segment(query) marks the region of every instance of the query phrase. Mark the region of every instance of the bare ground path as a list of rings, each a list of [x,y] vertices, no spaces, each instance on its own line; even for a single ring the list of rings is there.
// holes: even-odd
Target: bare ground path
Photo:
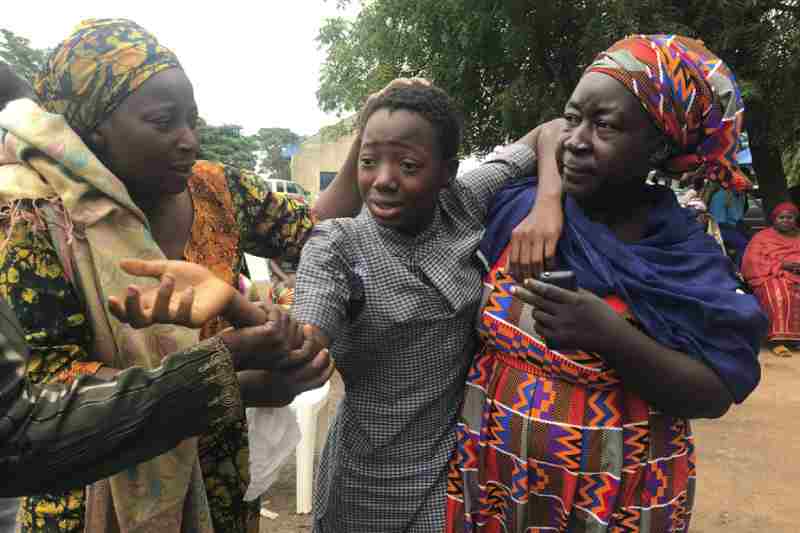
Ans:
[[[779,359],[767,352],[761,352],[763,376],[761,385],[742,406],[734,407],[723,419],[694,421],[694,430],[698,453],[698,491],[691,533],[800,533],[800,357]],[[293,458],[283,469],[279,480],[266,496],[267,507],[279,515],[274,521],[262,517],[262,533],[310,532],[310,517],[295,515],[294,462]],[[344,390],[338,374],[334,378],[330,403],[321,416],[318,450],[324,441],[324,431]]]

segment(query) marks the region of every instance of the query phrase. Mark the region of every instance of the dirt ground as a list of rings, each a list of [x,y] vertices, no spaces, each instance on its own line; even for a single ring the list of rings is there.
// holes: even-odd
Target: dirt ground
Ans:
[[[698,454],[698,489],[691,533],[800,533],[800,416],[800,357],[780,359],[766,352],[761,353],[763,375],[761,384],[742,406],[733,408],[721,420],[697,421],[693,424]],[[273,520],[262,517],[262,533],[310,532],[310,516],[296,515],[295,510],[295,470],[293,457],[282,469],[280,478],[265,497],[265,507],[279,515]],[[335,375],[330,400],[320,419],[318,442],[318,451],[324,441],[324,431],[343,392],[342,381]]]

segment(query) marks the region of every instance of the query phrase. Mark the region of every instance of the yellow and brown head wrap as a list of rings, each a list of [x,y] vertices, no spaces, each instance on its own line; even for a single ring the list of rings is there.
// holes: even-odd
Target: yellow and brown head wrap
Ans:
[[[153,35],[134,22],[124,19],[91,19],[82,22],[50,55],[46,65],[35,81],[35,90],[43,107],[50,112],[63,115],[71,127],[81,136],[91,133],[132,93],[151,77],[162,70],[181,66],[173,52],[159,44]]]

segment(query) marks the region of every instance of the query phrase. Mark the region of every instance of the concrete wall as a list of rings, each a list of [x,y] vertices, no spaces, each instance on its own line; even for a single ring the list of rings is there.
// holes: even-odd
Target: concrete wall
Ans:
[[[292,180],[298,183],[308,191],[315,195],[320,192],[320,172],[338,172],[345,159],[355,137],[355,132],[333,140],[327,140],[323,142],[320,134],[311,137],[301,144],[297,153],[292,157],[291,166],[291,172]]]

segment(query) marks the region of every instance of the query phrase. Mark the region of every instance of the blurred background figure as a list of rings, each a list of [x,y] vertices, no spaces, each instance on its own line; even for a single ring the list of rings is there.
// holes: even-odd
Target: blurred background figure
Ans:
[[[775,207],[770,217],[771,227],[761,231],[753,237],[746,249],[741,272],[770,319],[770,327],[767,339],[774,354],[781,357],[789,357],[800,347],[800,292],[797,287],[800,282],[800,233],[797,222],[800,211],[792,202],[784,202]]]

